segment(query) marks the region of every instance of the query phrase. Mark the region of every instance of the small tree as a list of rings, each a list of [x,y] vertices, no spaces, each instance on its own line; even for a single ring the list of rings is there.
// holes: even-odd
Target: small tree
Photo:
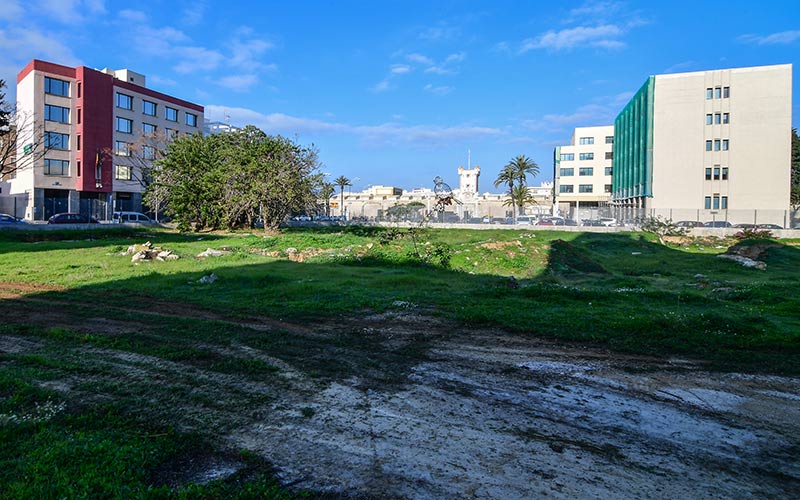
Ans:
[[[662,245],[666,244],[664,237],[669,236],[684,236],[688,233],[686,228],[679,227],[670,219],[659,216],[647,217],[643,219],[640,225],[640,230],[656,235],[659,241]]]
[[[538,204],[534,197],[526,185],[520,184],[514,186],[508,200],[505,200],[503,204],[507,206],[508,205],[515,204],[519,211],[519,215],[524,215],[524,207],[530,205],[534,205]]]
[[[334,180],[334,184],[340,188],[340,195],[341,199],[340,210],[340,214],[344,216],[344,189],[348,186],[352,186],[351,180],[342,175]]]
[[[330,215],[330,200],[331,196],[335,193],[335,186],[331,183],[327,182],[323,182],[320,188],[320,196],[324,199],[325,207],[325,215],[329,217]]]

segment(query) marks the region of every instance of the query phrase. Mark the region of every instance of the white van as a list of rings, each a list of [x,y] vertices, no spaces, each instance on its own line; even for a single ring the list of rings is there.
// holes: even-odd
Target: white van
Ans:
[[[150,218],[146,215],[138,212],[133,212],[122,211],[118,212],[114,212],[112,218],[112,223],[148,223],[152,222]]]
[[[521,225],[535,225],[537,222],[537,217],[532,215],[519,215],[516,219],[516,224]]]

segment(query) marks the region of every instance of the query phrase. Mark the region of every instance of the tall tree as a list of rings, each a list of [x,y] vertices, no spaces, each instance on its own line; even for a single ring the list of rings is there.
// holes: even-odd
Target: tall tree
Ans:
[[[335,188],[334,184],[327,182],[323,182],[320,188],[320,196],[324,199],[325,205],[325,215],[330,217],[330,198],[335,192]]]
[[[505,184],[508,188],[508,192],[511,206],[512,206],[512,214],[516,214],[516,201],[512,195],[517,180],[517,176],[513,168],[507,163],[501,170],[494,182],[494,186],[498,187]]]
[[[5,80],[0,80],[0,180],[10,176],[13,177],[17,172],[34,165],[36,161],[42,158],[49,149],[44,131],[43,124],[38,125],[34,122],[33,117],[17,112],[14,106],[6,101],[4,89],[6,85]]]
[[[534,179],[539,173],[539,169],[538,164],[528,157],[524,155],[518,155],[511,160],[508,165],[516,178],[516,184],[523,187],[527,186],[529,174]],[[520,214],[524,214],[524,206],[530,203],[527,197],[523,195],[527,190],[518,189],[516,202]],[[519,202],[523,199],[523,203]]]
[[[517,184],[512,189],[508,200],[504,201],[504,205],[510,205],[514,204],[519,210],[520,215],[524,215],[524,206],[533,205],[537,204],[536,200],[529,190],[527,186],[523,184]]]
[[[344,215],[344,188],[348,186],[352,186],[351,180],[342,175],[334,180],[334,184],[340,188],[340,195],[341,199],[340,210],[341,215]]]
[[[796,210],[800,205],[800,138],[796,129],[792,128],[792,133],[791,177],[791,204]]]

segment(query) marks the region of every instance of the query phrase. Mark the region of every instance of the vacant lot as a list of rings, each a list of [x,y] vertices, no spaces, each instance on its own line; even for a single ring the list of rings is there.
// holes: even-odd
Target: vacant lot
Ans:
[[[182,235],[168,232],[48,233],[0,233],[0,497],[92,496],[202,498],[206,497],[447,498],[600,497],[672,498],[789,497],[800,491],[800,378],[799,252],[790,241],[774,246],[758,241],[766,270],[747,269],[717,256],[733,242],[706,239],[663,248],[636,234],[611,235],[547,232],[483,231],[425,232],[411,236],[392,231],[357,228],[322,231],[292,231],[277,235]],[[132,263],[127,247],[148,240],[181,256],[179,260]],[[195,257],[208,248],[222,251],[220,257]]]

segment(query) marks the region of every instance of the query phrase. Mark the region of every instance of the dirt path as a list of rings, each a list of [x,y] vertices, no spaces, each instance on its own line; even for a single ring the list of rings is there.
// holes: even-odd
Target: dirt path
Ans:
[[[405,389],[398,392],[364,390],[358,378],[323,387],[313,400],[274,404],[269,418],[229,437],[233,443],[261,453],[277,465],[285,481],[310,488],[367,495],[418,498],[788,498],[800,494],[800,380],[794,378],[708,373],[687,362],[665,363],[589,350],[491,336],[468,335],[439,344],[433,353],[435,360],[415,365]],[[301,417],[297,405],[315,409],[312,419]]]
[[[350,378],[320,377],[307,372],[301,356],[272,353],[238,345],[204,346],[230,358],[263,358],[280,370],[275,378],[257,380],[222,374],[189,364],[107,349],[78,350],[70,354],[77,360],[88,355],[114,379],[147,384],[149,398],[176,397],[174,386],[200,397],[181,401],[189,422],[203,422],[216,401],[221,440],[233,450],[248,448],[273,462],[285,484],[338,494],[343,498],[578,498],[800,498],[800,378],[707,372],[702,365],[684,360],[665,361],[610,353],[599,348],[549,342],[511,334],[458,327],[408,311],[340,320],[326,325],[292,326],[267,319],[230,322],[231,328],[280,329],[316,340],[342,329],[362,332],[381,345],[401,349],[408,339],[423,334],[434,340],[427,352],[408,365],[397,362],[400,382],[381,383],[369,370],[355,370]],[[117,335],[136,330],[136,324],[112,321],[113,313],[75,320],[68,304],[26,294],[35,291],[18,285],[1,287],[15,303],[0,320],[38,322]],[[164,304],[150,308],[148,314],[227,320],[211,312]],[[38,339],[0,335],[0,352],[31,352],[42,347]],[[222,467],[212,460],[208,470],[192,471],[202,478]],[[51,385],[67,392],[80,384],[67,382]],[[374,361],[394,367],[375,350]],[[252,395],[269,395],[268,403]],[[336,356],[353,355],[342,349]]]

